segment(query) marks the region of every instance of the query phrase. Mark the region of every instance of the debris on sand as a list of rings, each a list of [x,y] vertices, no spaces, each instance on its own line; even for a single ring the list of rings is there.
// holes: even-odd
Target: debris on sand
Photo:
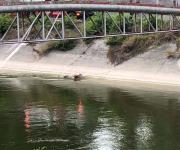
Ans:
[[[84,79],[83,75],[81,74],[76,74],[78,75],[70,76],[66,75],[62,78],[71,80],[76,81],[80,81]]]

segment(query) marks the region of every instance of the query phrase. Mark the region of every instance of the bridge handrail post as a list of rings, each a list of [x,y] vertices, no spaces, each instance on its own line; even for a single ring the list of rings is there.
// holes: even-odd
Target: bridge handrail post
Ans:
[[[123,19],[123,34],[126,34],[126,20],[125,15],[126,14],[122,13]]]
[[[61,18],[62,30],[62,39],[66,38],[65,37],[65,28],[64,24],[65,26],[64,21],[64,12],[63,10],[61,14]]]
[[[44,13],[45,14],[43,10],[41,16],[42,14],[42,35],[43,41],[45,38],[45,19],[44,15],[45,17]]]
[[[86,11],[83,11],[83,27],[84,33],[84,37],[86,37]]]
[[[140,26],[141,30],[140,28],[140,33],[143,33],[143,13],[141,11],[140,18],[141,21],[140,22],[141,24]]]
[[[174,20],[172,15],[170,14],[169,18],[170,24],[170,30],[173,30],[174,26],[173,28],[174,24],[173,26],[173,20]]]
[[[17,17],[17,33],[18,43],[20,40],[20,23],[19,12],[16,13]]]
[[[106,22],[107,24],[106,11],[103,11],[103,18],[104,22],[103,20],[104,24],[104,36],[108,35],[107,34],[107,26]]]
[[[156,12],[156,32],[158,32],[158,14]]]

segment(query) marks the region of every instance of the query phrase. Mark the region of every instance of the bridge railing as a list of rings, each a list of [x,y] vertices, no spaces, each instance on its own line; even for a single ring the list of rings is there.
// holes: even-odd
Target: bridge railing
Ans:
[[[26,6],[20,6],[22,7],[13,6],[0,9],[0,13],[6,13],[11,17],[6,29],[1,32],[0,39],[0,43],[32,42],[41,42],[55,40],[83,39],[97,38],[104,37],[117,36],[138,35],[155,33],[174,32],[180,32],[180,9],[170,8],[163,8],[149,7],[145,8],[140,6],[139,7],[127,6],[109,6],[111,5],[105,6],[89,5],[85,4],[79,5],[71,4],[67,5],[65,4],[63,5],[53,5],[32,6],[34,5]],[[76,11],[80,12],[78,16],[72,11]],[[56,11],[56,15],[52,17],[52,13]]]

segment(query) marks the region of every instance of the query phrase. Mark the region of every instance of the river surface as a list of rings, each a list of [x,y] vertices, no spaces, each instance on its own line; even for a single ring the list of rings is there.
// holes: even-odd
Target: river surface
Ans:
[[[23,78],[0,78],[0,150],[64,150],[68,149],[77,150],[180,150],[180,93],[176,92],[169,92],[160,90],[151,90],[144,88],[140,89],[136,88],[120,88],[104,85],[87,83],[83,81],[79,82],[67,81],[51,79]]]

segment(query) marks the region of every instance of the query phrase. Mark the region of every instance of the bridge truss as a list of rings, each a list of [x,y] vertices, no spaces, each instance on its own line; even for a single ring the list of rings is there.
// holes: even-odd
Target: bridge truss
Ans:
[[[84,39],[106,37],[115,36],[136,35],[165,32],[171,32],[180,31],[180,9],[173,8],[169,8],[136,6],[121,6],[119,5],[99,6],[92,4],[72,4],[54,4],[52,5],[44,5],[38,6],[34,5],[28,6],[7,6],[0,8],[0,13],[4,15],[5,14],[10,14],[12,19],[11,23],[6,31],[4,31],[0,38],[0,43],[13,43],[20,42],[18,43],[29,42],[38,42],[58,40],[79,39]],[[81,19],[75,19],[75,12],[81,12]],[[97,32],[89,32],[89,22]],[[90,12],[94,12],[94,15],[97,15],[98,19],[93,17],[94,16],[89,16]],[[114,28],[112,31],[110,28],[110,23]],[[52,17],[52,15],[55,11],[56,15]]]

